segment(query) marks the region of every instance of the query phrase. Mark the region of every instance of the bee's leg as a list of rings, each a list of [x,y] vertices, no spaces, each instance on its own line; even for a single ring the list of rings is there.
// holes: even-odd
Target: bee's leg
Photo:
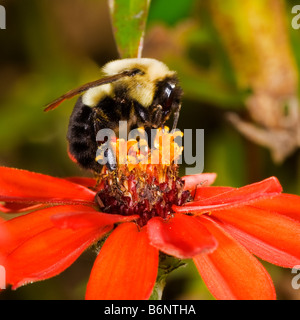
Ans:
[[[107,142],[102,141],[98,146],[98,147],[96,155],[96,160],[101,166],[105,166],[107,167],[109,171],[114,171],[117,167],[117,162],[115,153],[113,148],[110,142],[106,141]]]
[[[107,161],[106,163],[106,167],[110,170],[108,171],[112,171],[116,170],[117,166],[116,155],[110,145],[104,152],[104,157],[105,157]]]
[[[153,129],[149,126],[145,126],[144,128],[146,135],[148,143],[148,146],[151,150],[153,146],[152,135],[151,129]]]
[[[139,103],[135,102],[134,101],[133,107],[134,105],[134,109],[136,113],[140,118],[143,123],[147,123],[149,121],[149,117],[148,112],[146,109],[147,108],[142,107]]]
[[[156,125],[158,127],[164,125],[162,124],[163,114],[163,109],[161,105],[157,105],[153,111],[153,113],[152,124]]]
[[[174,113],[173,118],[173,126],[172,131],[176,129],[178,122],[180,113],[181,105],[180,103],[178,106],[178,107]]]

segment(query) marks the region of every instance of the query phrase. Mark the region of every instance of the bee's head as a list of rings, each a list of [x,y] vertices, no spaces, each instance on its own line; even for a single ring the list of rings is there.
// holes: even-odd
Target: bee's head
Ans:
[[[178,83],[177,76],[173,75],[157,82],[156,87],[155,95],[153,101],[152,108],[157,108],[157,107],[161,108],[161,123],[157,123],[156,125],[159,126],[163,123],[169,119],[170,115],[174,113],[174,114],[179,113],[180,105],[181,107],[181,102],[182,90]],[[177,121],[178,119],[173,121]],[[176,126],[177,122],[175,125]]]
[[[153,102],[160,83],[164,81],[167,78],[177,77],[176,76],[175,72],[169,70],[165,64],[157,60],[148,58],[135,58],[131,59],[124,59],[116,60],[106,64],[103,68],[103,72],[108,76],[118,74],[127,71],[130,75],[129,77],[125,77],[121,79],[113,84],[116,89],[121,88],[126,91],[129,97],[139,102],[143,107],[149,107]]]
[[[162,113],[160,122],[164,123],[170,116],[173,112],[177,112],[180,107],[180,102],[182,91],[178,83],[177,77],[175,71],[170,71],[166,65],[158,60],[146,58],[138,58],[136,59],[125,59],[113,61],[104,66],[103,70],[106,75],[112,75],[127,71],[128,71],[131,76],[123,78],[114,84],[115,91],[122,92],[130,98],[135,100],[145,108],[150,108],[155,109],[158,107],[162,109]],[[160,123],[157,124],[159,127]]]

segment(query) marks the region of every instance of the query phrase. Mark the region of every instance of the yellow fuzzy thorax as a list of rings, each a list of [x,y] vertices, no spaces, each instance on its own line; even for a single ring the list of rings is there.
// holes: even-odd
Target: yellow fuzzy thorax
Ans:
[[[106,76],[110,76],[121,73],[124,71],[138,69],[142,71],[142,74],[137,74],[132,77],[124,77],[116,82],[89,89],[83,96],[83,103],[91,107],[96,106],[101,100],[107,96],[114,98],[115,90],[122,89],[129,98],[138,102],[145,107],[150,106],[153,101],[157,82],[167,77],[171,77],[175,75],[175,72],[169,70],[165,64],[157,60],[148,58],[137,58],[135,59],[121,59],[110,62],[105,65],[102,70]]]

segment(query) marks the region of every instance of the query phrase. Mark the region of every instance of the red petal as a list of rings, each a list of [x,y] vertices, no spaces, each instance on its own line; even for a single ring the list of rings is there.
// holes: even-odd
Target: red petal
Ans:
[[[5,251],[9,253],[14,250],[18,246],[32,237],[48,228],[55,227],[52,221],[51,222],[51,217],[59,214],[72,212],[74,213],[78,212],[83,213],[83,212],[87,213],[95,212],[95,210],[87,206],[79,205],[74,206],[70,205],[61,206],[55,206],[40,210],[27,214],[9,220],[4,223],[6,229],[9,233],[14,241],[12,241],[8,244],[5,245]],[[0,247],[1,250],[4,250],[4,247]]]
[[[8,242],[0,243],[0,251],[6,259],[5,265],[7,273],[7,281],[15,288],[32,281],[42,280],[57,275],[71,265],[87,247],[100,238],[112,228],[111,226],[87,228],[75,231],[68,229],[61,230],[56,228],[52,223],[50,218],[54,214],[79,210],[81,212],[85,210],[88,212],[88,207],[82,206],[57,206],[32,213],[12,219],[4,223],[6,230],[10,233],[12,240]]]
[[[51,217],[51,219],[56,227],[63,229],[71,228],[71,229],[75,230],[83,228],[100,227],[107,225],[112,225],[119,222],[132,221],[138,219],[139,215],[125,216],[113,214],[102,213],[100,212],[92,211],[90,212],[75,212],[58,214]]]
[[[145,228],[138,230],[137,226],[133,223],[124,223],[116,228],[103,245],[93,267],[87,288],[86,299],[113,300],[127,300],[148,299],[152,292],[156,279],[158,267],[158,250],[150,245]]]
[[[255,207],[257,207],[266,210],[275,212],[286,215],[300,222],[300,196],[296,195],[288,194],[281,194],[271,199],[266,199],[258,201],[260,202],[255,203]]]
[[[179,213],[196,212],[197,213],[223,209],[227,209],[231,207],[248,204],[253,201],[262,200],[260,199],[269,198],[278,195],[282,190],[282,188],[278,181],[274,176],[270,178],[260,182],[249,185],[222,193],[210,198],[192,202],[186,204],[182,206],[173,206],[174,211]]]
[[[4,167],[0,167],[0,201],[9,202],[32,203],[41,203],[72,204],[85,203],[92,204],[96,193],[82,186],[70,182],[66,180],[45,175],[22,170]]]
[[[5,203],[2,205],[0,205],[0,211],[6,213],[19,213],[36,210],[41,208],[45,206],[46,205],[41,204],[37,204],[33,205],[21,203]]]
[[[218,299],[256,300],[260,299],[264,300],[276,298],[273,284],[271,278],[264,268],[245,248],[240,245],[216,224],[203,216],[199,217],[207,228],[216,238],[219,244],[216,250],[210,254],[201,254],[193,258],[199,272],[211,293]]]
[[[207,230],[199,221],[196,217],[179,214],[166,221],[159,217],[153,218],[147,223],[148,232],[151,244],[163,252],[183,259],[190,258],[202,252],[211,251],[216,248],[217,243],[210,233]]]
[[[0,218],[0,246],[1,246],[9,241],[10,241],[10,236],[5,227],[5,220],[4,220]],[[0,268],[5,265],[5,255],[0,249]],[[0,279],[0,284],[1,284],[1,280],[3,279]],[[0,287],[0,292],[1,290],[1,286]],[[1,273],[1,269],[0,271]]]
[[[69,177],[64,179],[66,180],[76,184],[82,185],[82,186],[91,188],[95,187],[97,183],[96,179],[92,178],[84,177]]]
[[[215,173],[200,173],[202,174],[191,175],[182,177],[182,178],[185,182],[185,190],[193,190],[197,188],[197,186],[201,186],[203,185],[207,186],[213,184],[217,176],[217,174]]]
[[[292,267],[296,265],[300,265],[300,223],[286,216],[269,211],[249,206],[243,206],[245,207],[235,208],[225,211],[215,211],[212,215],[223,222],[225,228],[247,248],[256,255],[265,260],[278,265],[286,267]]]
[[[211,186],[205,187],[199,187],[197,188],[195,193],[193,196],[193,200],[195,201],[199,201],[207,199],[232,190],[236,190],[236,188],[228,187],[223,187]]]

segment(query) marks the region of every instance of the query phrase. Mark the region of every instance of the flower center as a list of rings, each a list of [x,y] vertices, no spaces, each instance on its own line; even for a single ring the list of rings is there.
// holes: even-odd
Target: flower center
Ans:
[[[172,214],[172,204],[181,205],[190,200],[190,192],[184,189],[184,181],[178,175],[178,165],[174,163],[179,157],[182,151],[174,140],[176,137],[165,130],[165,132],[159,131],[159,137],[154,142],[154,148],[150,150],[145,149],[141,152],[141,146],[145,146],[144,141],[135,142],[135,146],[133,149],[134,141],[128,141],[127,146],[127,164],[121,164],[119,163],[116,170],[110,172],[105,166],[100,177],[101,189],[96,196],[96,201],[102,212],[125,215],[139,215],[138,224],[141,226],[145,225],[151,218],[157,216],[166,219]],[[114,147],[114,150],[118,156],[120,150],[120,146],[124,141],[117,140]],[[164,139],[169,142],[167,148],[163,141]],[[131,151],[135,149],[135,154]],[[151,163],[153,160],[155,164]]]

